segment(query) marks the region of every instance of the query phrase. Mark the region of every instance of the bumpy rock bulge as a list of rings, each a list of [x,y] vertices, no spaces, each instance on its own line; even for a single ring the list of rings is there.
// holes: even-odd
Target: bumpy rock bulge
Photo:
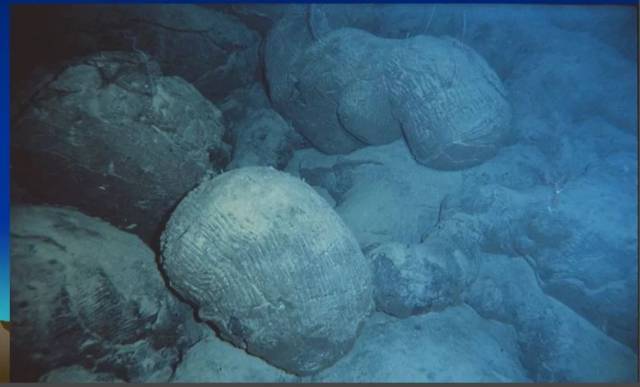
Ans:
[[[385,79],[395,117],[400,123],[405,138],[416,160],[422,164],[438,169],[462,169],[477,165],[493,157],[509,140],[512,114],[506,91],[500,80],[484,59],[469,47],[454,39],[419,36],[404,41],[402,46],[390,52]]]
[[[197,307],[200,317],[216,326],[224,338],[277,366],[295,374],[310,374],[331,365],[349,350],[358,332],[360,324],[372,307],[371,268],[359,249],[357,241],[336,213],[311,187],[293,176],[265,167],[248,167],[234,170],[202,183],[181,202],[172,216],[162,237],[162,265],[170,281],[170,285]]]
[[[364,146],[385,144],[403,136],[417,161],[432,168],[447,170],[468,168],[490,159],[510,140],[511,108],[502,82],[483,58],[469,47],[454,39],[421,36],[405,39],[384,39],[354,28],[340,28],[315,37],[306,24],[304,15],[292,15],[277,22],[265,42],[265,68],[271,99],[276,109],[320,151],[330,154],[346,154]],[[294,47],[283,44],[293,32],[301,36]]]

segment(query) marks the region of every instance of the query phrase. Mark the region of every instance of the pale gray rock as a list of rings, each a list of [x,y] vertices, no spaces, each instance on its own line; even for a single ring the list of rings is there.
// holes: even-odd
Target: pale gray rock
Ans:
[[[211,180],[205,181],[187,196],[175,210],[162,237],[162,266],[173,288],[194,305],[201,319],[213,323],[225,339],[278,367],[295,374],[310,374],[330,366],[349,350],[357,336],[359,326],[372,308],[371,269],[351,232],[326,201],[309,186],[297,178],[271,168],[261,167],[247,167],[227,172]]]
[[[480,164],[496,155],[499,149],[508,143],[510,135],[511,109],[504,86],[496,74],[478,54],[456,39],[419,36],[406,41],[405,45],[389,52],[389,67],[385,78],[396,119],[400,122],[404,136],[416,160],[425,165],[439,169],[461,169]]]

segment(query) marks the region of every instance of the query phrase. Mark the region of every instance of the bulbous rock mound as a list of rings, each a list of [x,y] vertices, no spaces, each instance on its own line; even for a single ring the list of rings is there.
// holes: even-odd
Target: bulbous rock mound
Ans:
[[[225,339],[289,372],[302,375],[316,372],[334,363],[348,351],[357,336],[360,324],[372,308],[372,286],[371,269],[351,232],[327,203],[314,189],[295,177],[268,167],[246,167],[227,172],[203,183],[186,197],[175,210],[162,237],[162,265],[173,287],[196,307],[201,318],[214,324]]]
[[[74,60],[62,67],[58,73],[53,72],[43,77],[41,85],[33,87],[35,95],[23,103],[23,111],[14,113],[12,130],[12,164],[15,178],[37,198],[38,202],[73,206],[92,216],[98,216],[121,228],[134,232],[148,242],[154,241],[168,212],[186,192],[192,189],[209,170],[223,167],[229,159],[229,145],[223,142],[224,128],[220,111],[182,78],[161,76],[157,64],[141,53],[101,52],[95,55]]]
[[[395,117],[399,120],[405,138],[412,153],[418,162],[437,169],[460,169],[477,165],[493,157],[508,140],[511,121],[511,108],[506,98],[506,92],[499,78],[483,59],[469,47],[454,39],[419,36],[405,41],[390,53],[385,80]]]
[[[511,108],[506,98],[506,92],[499,78],[483,59],[470,48],[455,39],[421,36],[405,39],[385,39],[355,28],[341,28],[321,34],[317,39],[305,24],[303,15],[295,15],[281,19],[274,27],[265,44],[265,64],[270,93],[275,108],[320,151],[330,154],[345,154],[365,146],[385,144],[404,136],[412,153],[418,162],[436,169],[461,169],[476,165],[494,156],[507,141],[510,129]],[[298,31],[302,37],[296,45],[285,52],[280,46],[294,31]]]
[[[61,208],[14,206],[11,211],[12,284],[11,289],[12,335],[13,358],[11,372],[13,380],[34,382],[45,373],[61,368],[70,367],[86,371],[82,373],[74,372],[74,382],[96,381],[92,376],[104,373],[128,382],[166,382],[180,358],[180,352],[193,344],[199,334],[187,306],[179,302],[166,287],[157,266],[154,254],[142,241],[98,219],[86,216],[76,211]]]
[[[397,317],[402,317],[442,310],[449,306],[459,304],[462,293],[468,283],[470,259],[460,250],[434,244],[405,245],[397,243],[386,243],[369,252],[368,256],[374,264],[375,301],[378,310]]]

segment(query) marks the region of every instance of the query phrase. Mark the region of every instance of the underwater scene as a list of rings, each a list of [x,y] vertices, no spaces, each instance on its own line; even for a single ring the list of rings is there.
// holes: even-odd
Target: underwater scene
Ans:
[[[280,4],[112,5],[15,5],[11,7],[11,377],[12,381],[88,382],[635,382],[638,378],[638,6],[418,4]]]

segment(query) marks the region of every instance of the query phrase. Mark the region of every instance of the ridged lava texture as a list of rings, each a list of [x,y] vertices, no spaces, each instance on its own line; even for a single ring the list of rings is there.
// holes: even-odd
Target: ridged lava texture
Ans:
[[[420,36],[403,42],[403,47],[391,52],[385,79],[396,118],[400,121],[405,138],[416,160],[425,165],[439,169],[459,169],[477,165],[494,156],[508,138],[511,120],[511,108],[506,98],[506,92],[499,78],[481,57],[470,48],[455,39]]]
[[[14,207],[11,211],[12,286],[11,293],[13,359],[11,363],[13,380],[35,382],[42,374],[60,367],[78,366],[92,373],[107,373],[126,381],[137,382],[153,381],[164,382],[168,380],[180,356],[180,352],[193,343],[195,324],[187,306],[177,301],[166,286],[157,267],[154,253],[139,239],[95,218],[91,218],[73,210],[48,207]],[[74,382],[90,381],[95,379],[80,380]]]
[[[403,135],[417,161],[432,168],[450,170],[470,167],[493,157],[506,142],[510,131],[511,111],[502,82],[484,60],[473,50],[456,39],[421,36],[405,39],[385,39],[355,28],[343,28],[328,32],[315,40],[305,30],[304,18],[295,15],[282,19],[275,25],[265,43],[265,64],[271,99],[276,109],[320,151],[330,154],[343,154],[368,145],[379,145],[392,142]],[[293,32],[299,30],[302,37],[296,46],[284,51],[281,47]]]
[[[268,167],[247,167],[234,170],[204,182],[182,201],[170,219],[162,239],[162,265],[170,281],[170,285],[197,307],[200,317],[215,324],[226,339],[282,369],[300,375],[314,373],[334,363],[349,350],[356,337],[361,323],[372,308],[372,286],[371,269],[351,232],[327,203],[312,187],[292,176]]]

